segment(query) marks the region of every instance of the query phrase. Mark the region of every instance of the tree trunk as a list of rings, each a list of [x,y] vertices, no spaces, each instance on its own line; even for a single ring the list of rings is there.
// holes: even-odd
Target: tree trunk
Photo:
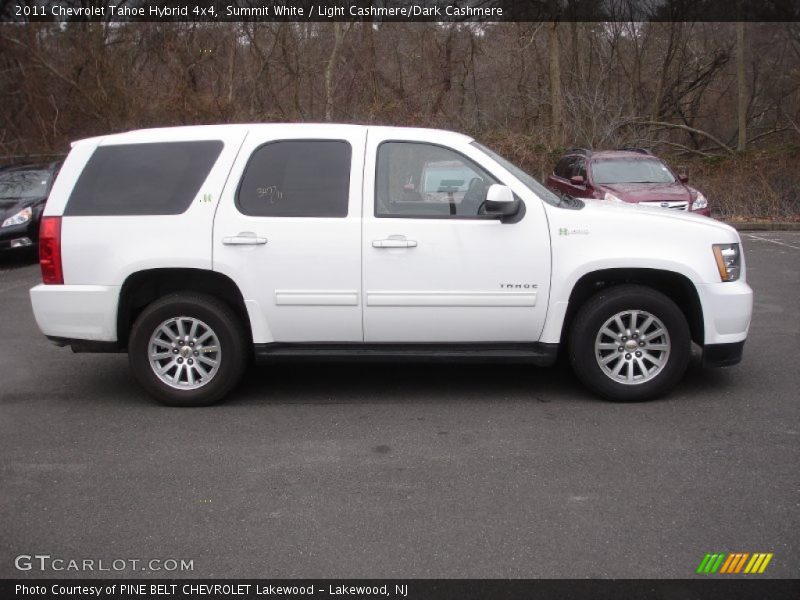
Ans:
[[[549,72],[551,103],[551,146],[556,147],[563,147],[564,143],[563,112],[563,105],[561,79],[560,54],[560,48],[558,30],[558,23],[554,21],[549,25]]]
[[[343,24],[337,21],[333,23],[334,43],[329,59],[326,66],[324,75],[325,87],[325,121],[329,122],[333,119],[334,91],[334,82],[333,80],[335,67],[339,51],[344,34]]]
[[[747,105],[745,73],[744,56],[744,22],[740,20],[736,24],[736,56],[737,78],[738,106],[738,137],[737,152],[744,152],[746,148],[746,137]]]

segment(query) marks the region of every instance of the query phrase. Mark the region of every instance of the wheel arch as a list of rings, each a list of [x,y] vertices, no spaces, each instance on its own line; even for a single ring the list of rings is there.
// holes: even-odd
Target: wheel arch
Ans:
[[[133,323],[144,308],[157,299],[171,293],[184,292],[199,292],[214,297],[228,305],[240,319],[252,342],[252,328],[242,293],[232,279],[221,273],[204,269],[188,268],[154,268],[135,272],[128,276],[121,287],[117,315],[117,337],[120,347],[126,348]]]
[[[571,290],[562,326],[560,339],[562,344],[566,342],[570,330],[579,309],[589,298],[602,289],[621,284],[637,284],[657,290],[675,302],[686,318],[693,341],[702,346],[704,342],[704,326],[702,305],[695,286],[687,276],[674,271],[642,268],[610,268],[590,272],[581,276]]]

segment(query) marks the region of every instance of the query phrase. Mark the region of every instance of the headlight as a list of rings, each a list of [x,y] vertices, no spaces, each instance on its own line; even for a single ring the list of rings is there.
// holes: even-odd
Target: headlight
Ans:
[[[20,225],[28,222],[32,217],[32,210],[30,207],[26,207],[18,212],[12,216],[4,220],[1,227],[6,227],[16,225]]]
[[[708,204],[707,200],[703,194],[697,191],[697,195],[692,205],[692,210],[698,210],[707,208]]]
[[[735,281],[739,279],[741,268],[741,253],[739,243],[733,243],[731,244],[713,244],[713,250],[721,279],[724,282]]]
[[[620,198],[609,192],[605,192],[604,200],[614,202],[624,202],[624,201],[620,199]]]

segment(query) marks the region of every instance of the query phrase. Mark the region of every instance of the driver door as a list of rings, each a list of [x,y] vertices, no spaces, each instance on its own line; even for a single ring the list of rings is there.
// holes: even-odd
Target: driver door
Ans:
[[[547,227],[535,227],[535,221],[545,218],[540,204],[516,222],[506,222],[481,214],[487,188],[494,183],[504,183],[479,161],[486,156],[467,144],[458,149],[439,144],[434,139],[385,139],[380,130],[371,129],[367,141],[364,195],[362,253],[365,343],[428,343],[529,342],[538,340],[546,312],[549,271],[549,239],[541,234]]]

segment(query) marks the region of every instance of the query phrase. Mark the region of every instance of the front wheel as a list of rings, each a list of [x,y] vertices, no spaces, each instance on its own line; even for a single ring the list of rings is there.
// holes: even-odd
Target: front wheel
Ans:
[[[637,401],[650,399],[666,393],[680,381],[688,365],[691,351],[691,337],[686,319],[679,307],[669,298],[660,292],[643,286],[626,284],[612,287],[597,293],[580,308],[570,331],[569,342],[570,361],[577,376],[589,389],[606,398],[619,401]]]
[[[238,383],[246,365],[247,355],[244,331],[240,320],[229,306],[213,297],[201,294],[181,293],[164,297],[147,306],[135,321],[129,340],[129,362],[134,375],[143,387],[161,403],[172,406],[206,406],[219,401]]]

